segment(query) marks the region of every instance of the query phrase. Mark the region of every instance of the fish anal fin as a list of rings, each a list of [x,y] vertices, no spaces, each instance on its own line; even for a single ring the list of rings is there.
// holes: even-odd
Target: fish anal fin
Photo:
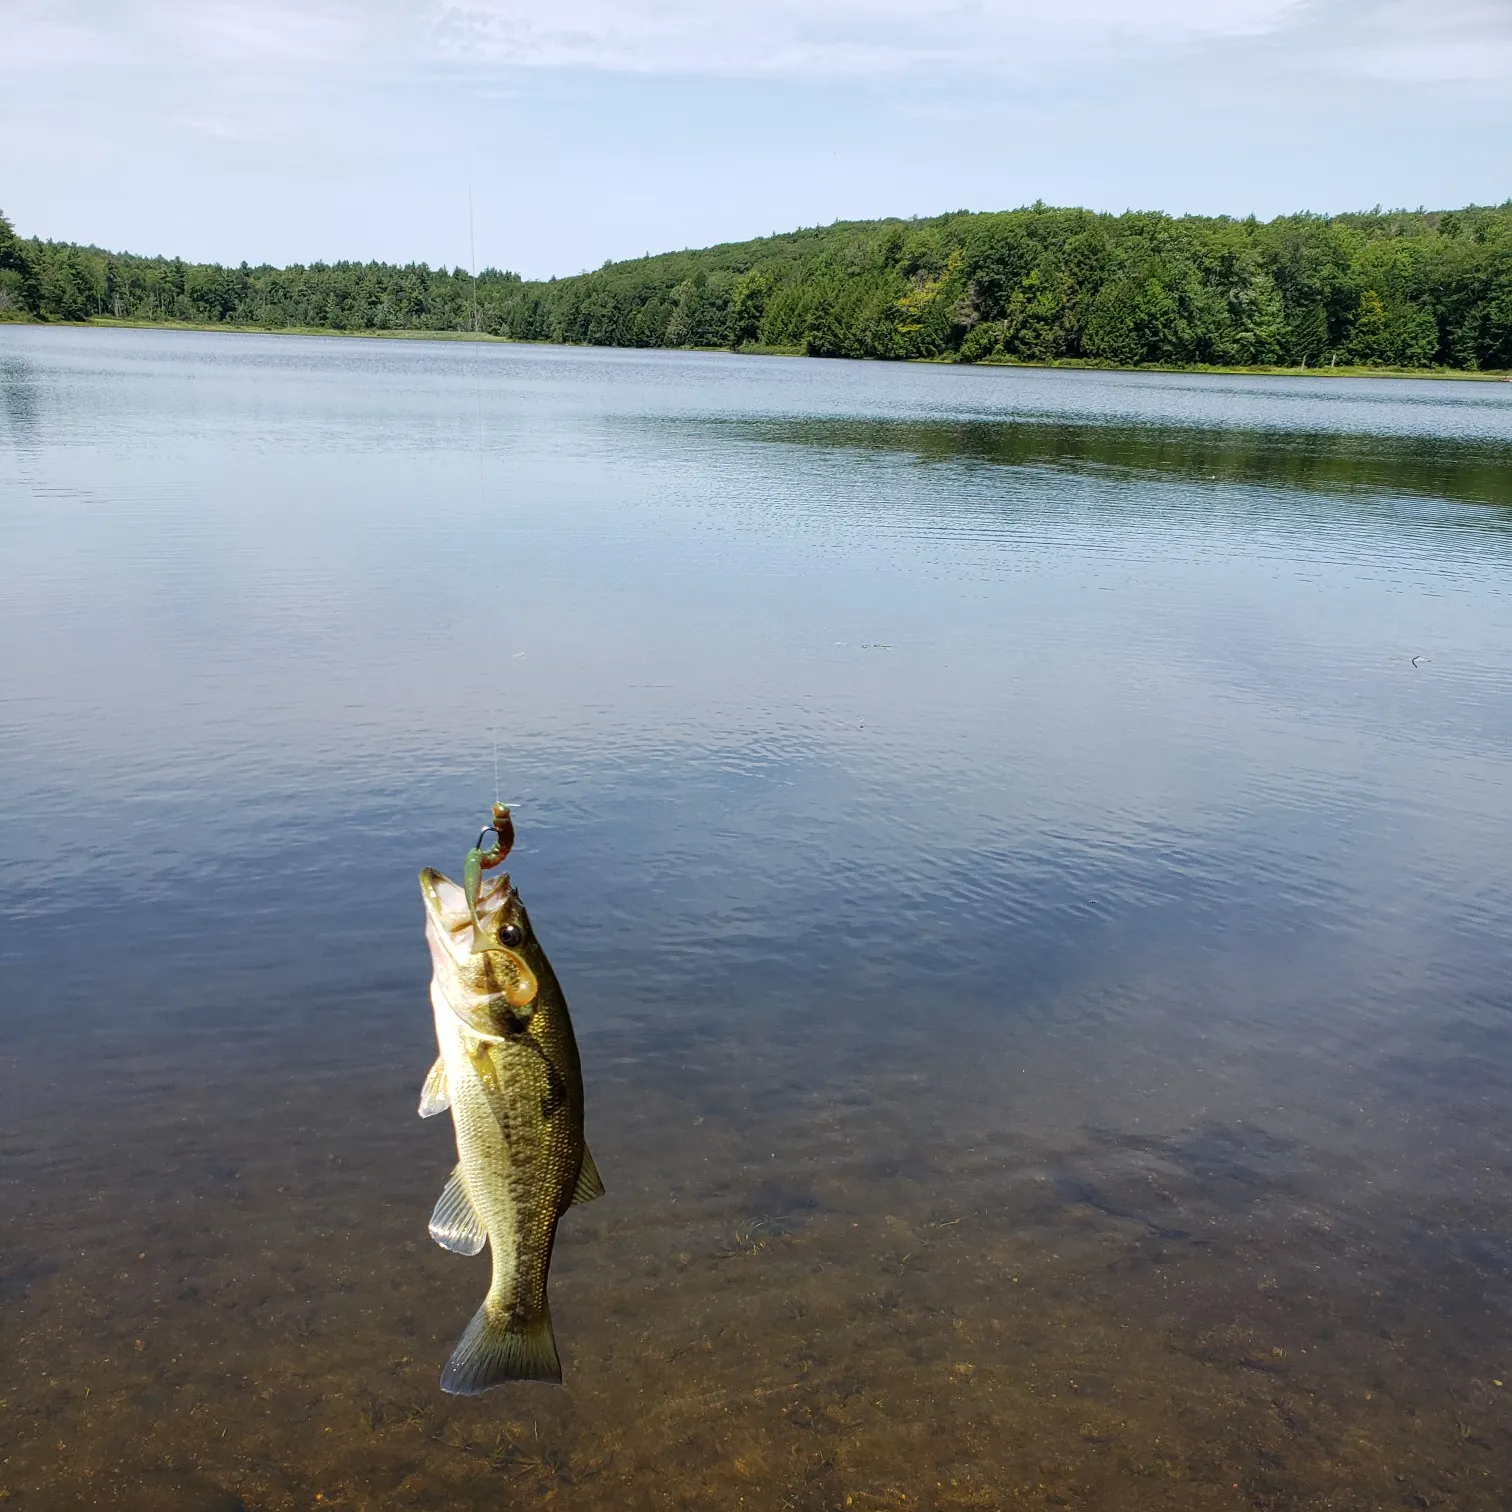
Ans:
[[[561,1366],[554,1339],[548,1307],[533,1318],[524,1320],[490,1312],[487,1302],[475,1313],[442,1373],[441,1390],[454,1395],[476,1395],[513,1380],[535,1380],[561,1383]]]
[[[604,1195],[605,1188],[590,1152],[585,1144],[581,1168],[568,1206],[589,1202]]]
[[[447,1110],[450,1106],[449,1086],[443,1060],[438,1057],[427,1075],[421,1093],[418,1110],[420,1118],[429,1118]]]
[[[453,1172],[435,1206],[429,1224],[429,1233],[436,1243],[453,1252],[469,1256],[479,1254],[487,1240],[486,1233],[464,1185],[459,1165]]]

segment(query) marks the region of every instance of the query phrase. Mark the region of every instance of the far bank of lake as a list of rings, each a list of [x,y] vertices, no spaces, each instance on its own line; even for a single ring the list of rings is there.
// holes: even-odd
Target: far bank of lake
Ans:
[[[1458,380],[1472,382],[1512,382],[1512,370],[1481,371],[1442,367],[1429,369],[1338,364],[1310,367],[1264,365],[1144,364],[1129,366],[1078,358],[1037,361],[995,356],[969,361],[954,353],[934,357],[854,360],[1096,372],[1163,373],[1297,378]],[[0,325],[51,325],[59,327],[180,331],[270,336],[349,337],[373,340],[461,342],[525,346],[592,346],[587,343],[558,343],[524,340],[482,332],[417,329],[357,329],[311,326],[269,327],[229,324],[139,320],[100,316],[82,322],[42,321],[0,316]],[[747,343],[738,348],[689,346],[676,348],[646,348],[738,356],[800,357],[807,355],[802,348]]]

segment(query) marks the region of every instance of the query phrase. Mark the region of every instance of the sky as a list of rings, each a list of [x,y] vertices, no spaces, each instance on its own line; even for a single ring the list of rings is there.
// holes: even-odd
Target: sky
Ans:
[[[351,258],[514,269],[529,277],[572,273],[614,259],[856,218],[1047,204],[1236,215],[1502,202],[1512,196],[1512,0],[724,0],[0,0],[0,207],[21,233],[215,262],[289,262]]]

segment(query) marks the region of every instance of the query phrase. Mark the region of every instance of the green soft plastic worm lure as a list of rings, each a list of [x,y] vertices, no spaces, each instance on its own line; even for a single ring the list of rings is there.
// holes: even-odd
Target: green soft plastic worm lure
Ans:
[[[522,942],[517,936],[519,931],[506,924],[496,933],[480,919],[479,909],[484,873],[501,865],[511,851],[515,836],[509,806],[495,802],[491,825],[480,832],[477,843],[467,854],[464,864],[464,896],[474,931],[471,955],[488,955],[495,963],[488,973],[502,985],[504,999],[511,1009],[527,1018],[538,989],[537,975],[515,947]],[[484,841],[491,834],[494,842],[485,848]],[[506,876],[502,881],[507,891],[509,882]]]
[[[476,930],[479,943],[474,946],[475,951],[482,949],[483,930],[478,917],[477,906],[484,871],[493,869],[505,860],[513,846],[515,835],[509,806],[496,802],[493,807],[492,824],[481,831],[477,843],[467,854],[464,865],[464,889],[469,913]],[[490,835],[494,836],[492,845],[484,849],[484,839]]]

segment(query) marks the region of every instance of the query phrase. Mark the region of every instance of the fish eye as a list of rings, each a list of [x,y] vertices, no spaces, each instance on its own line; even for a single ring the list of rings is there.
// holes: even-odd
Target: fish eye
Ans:
[[[523,932],[518,926],[512,923],[505,923],[499,927],[497,937],[500,944],[508,948],[518,947],[523,941]]]

